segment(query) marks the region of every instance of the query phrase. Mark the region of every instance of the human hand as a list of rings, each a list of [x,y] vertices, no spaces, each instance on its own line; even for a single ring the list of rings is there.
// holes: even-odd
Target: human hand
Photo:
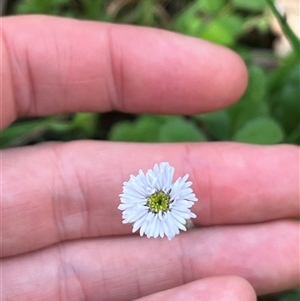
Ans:
[[[299,285],[299,224],[289,219],[299,215],[299,152],[296,146],[255,146],[233,143],[167,144],[135,144],[92,141],[66,143],[50,143],[2,151],[2,229],[1,236],[3,300],[129,300],[145,296],[142,300],[255,300],[253,289],[259,294],[275,292]],[[159,30],[38,16],[2,18],[2,67],[1,84],[2,102],[1,127],[7,126],[18,116],[39,116],[61,112],[93,111],[102,112],[114,109],[129,112],[194,114],[222,108],[239,98],[246,86],[246,70],[241,60],[231,51],[206,42]],[[176,177],[189,172],[198,200],[192,208],[198,217],[192,221],[200,227],[181,234],[173,239],[150,239],[131,234],[132,225],[122,225],[121,211],[117,209],[123,182],[141,168],[145,170],[162,161],[167,161],[176,168]]]

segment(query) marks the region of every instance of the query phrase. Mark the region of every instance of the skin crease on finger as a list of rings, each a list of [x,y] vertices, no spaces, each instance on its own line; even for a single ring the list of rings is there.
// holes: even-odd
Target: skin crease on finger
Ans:
[[[247,280],[254,288],[257,294],[265,294],[291,288],[299,285],[299,223],[290,221],[278,221],[251,225],[209,227],[191,230],[187,233],[183,233],[171,241],[164,239],[152,239],[130,236],[124,237],[89,239],[64,243],[42,250],[8,258],[2,260],[3,284],[5,300],[32,300],[33,296],[38,300],[46,301],[51,300],[76,300],[80,299],[93,300],[130,300],[179,286],[201,278],[226,275],[237,275]]]
[[[10,90],[10,84],[5,81],[6,87],[2,87],[6,94],[3,111],[7,112],[14,109],[11,102],[15,102],[15,111],[3,115],[2,125],[4,126],[11,122],[16,114],[20,116],[45,115],[61,112],[122,110],[126,112],[171,113],[191,114],[215,110],[229,105],[238,99],[244,91],[247,83],[247,72],[243,61],[233,52],[225,48],[208,42],[174,33],[156,29],[96,22],[82,21],[45,16],[2,17],[1,22],[3,45],[5,42],[7,53],[2,57],[9,60],[9,64],[5,63],[2,77],[11,74],[13,94]]]
[[[211,301],[256,301],[256,296],[255,292],[252,287],[247,281],[242,278],[234,276],[224,276],[222,277],[214,277],[206,278],[196,281],[190,283],[176,288],[154,294],[135,300],[136,301],[196,301],[200,300]]]
[[[12,120],[16,119],[16,112],[15,105],[13,100],[13,96],[12,81],[11,72],[9,64],[8,55],[6,49],[5,43],[1,43],[0,49],[1,60],[0,63],[0,100],[1,104],[0,109],[0,129],[3,129],[5,125],[6,125]],[[1,36],[0,41],[1,42]]]

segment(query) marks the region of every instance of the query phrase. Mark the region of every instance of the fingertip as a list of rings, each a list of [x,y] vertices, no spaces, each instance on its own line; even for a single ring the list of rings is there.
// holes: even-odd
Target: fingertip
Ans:
[[[136,300],[137,301],[179,301],[183,300],[194,301],[201,300],[212,301],[216,300],[221,301],[255,301],[257,300],[255,291],[248,281],[238,276],[219,276],[213,277],[205,278],[171,289],[150,295]]]
[[[118,77],[116,81],[118,87],[122,87],[122,97],[114,107],[126,111],[158,113],[171,113],[194,114],[208,112],[226,107],[239,99],[246,89],[248,76],[245,64],[238,54],[227,48],[201,39],[159,29],[114,25],[111,36],[115,66],[115,74],[123,74],[122,83]],[[140,76],[136,76],[138,69]]]
[[[248,83],[248,71],[246,66],[244,62],[240,56],[235,52],[229,49],[219,46],[223,48],[223,58],[220,60],[222,65],[222,72],[218,72],[216,75],[216,88],[223,92],[222,99],[223,103],[221,105],[225,107],[231,105],[240,99],[244,93],[247,87]],[[217,87],[218,83],[220,85]]]
[[[254,289],[249,282],[245,279],[241,277],[233,275],[231,276],[220,276],[205,278],[195,282],[195,289],[192,294],[201,298],[205,297],[204,300],[232,301],[256,301],[256,294]],[[194,300],[199,300],[198,298]]]
[[[256,293],[254,289],[250,283],[245,279],[239,276],[226,276],[224,277],[219,277],[226,279],[227,282],[228,280],[228,292],[227,299],[223,299],[225,300],[232,301],[255,301],[257,300]]]

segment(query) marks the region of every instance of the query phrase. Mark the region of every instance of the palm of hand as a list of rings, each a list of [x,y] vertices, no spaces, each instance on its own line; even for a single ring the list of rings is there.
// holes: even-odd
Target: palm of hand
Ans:
[[[229,294],[241,294],[245,300],[253,300],[253,293],[247,283],[239,278],[223,275],[237,275],[248,280],[259,295],[296,286],[299,278],[299,224],[285,219],[299,215],[297,175],[299,156],[298,148],[291,146],[276,146],[264,147],[225,143],[146,145],[83,141],[64,144],[56,143],[2,151],[3,166],[2,221],[2,269],[5,300],[27,299],[48,300],[129,300],[158,292],[157,300],[172,300],[182,292],[210,301],[224,290]],[[101,111],[115,109],[138,112],[182,113],[186,114],[215,109],[226,105],[238,98],[244,89],[246,81],[245,70],[239,58],[226,49],[196,40],[154,30],[40,17],[24,17],[3,19],[2,29],[6,36],[3,58],[5,74],[13,75],[4,78],[2,87],[5,113],[2,119],[3,126],[12,121],[16,115],[42,115],[62,111]],[[150,239],[131,234],[131,225],[123,225],[118,207],[122,183],[140,168],[145,169],[165,159],[176,167],[178,174],[190,173],[199,200],[192,209],[198,215],[194,222],[198,227],[180,235],[170,242],[166,239]],[[41,34],[37,26],[42,21],[49,34],[31,50],[27,42]],[[86,42],[78,46],[76,40]]]

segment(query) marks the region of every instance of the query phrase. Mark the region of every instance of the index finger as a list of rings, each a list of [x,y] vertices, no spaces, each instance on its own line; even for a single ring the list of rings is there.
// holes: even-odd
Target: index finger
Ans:
[[[241,59],[232,51],[205,41],[157,29],[103,23],[42,16],[2,17],[1,27],[2,45],[2,82],[0,88],[3,99],[2,125],[5,126],[18,116],[44,115],[61,112],[121,110],[127,112],[164,113],[176,113],[189,114],[214,110],[228,105],[240,97],[245,88],[247,80],[246,69]]]

